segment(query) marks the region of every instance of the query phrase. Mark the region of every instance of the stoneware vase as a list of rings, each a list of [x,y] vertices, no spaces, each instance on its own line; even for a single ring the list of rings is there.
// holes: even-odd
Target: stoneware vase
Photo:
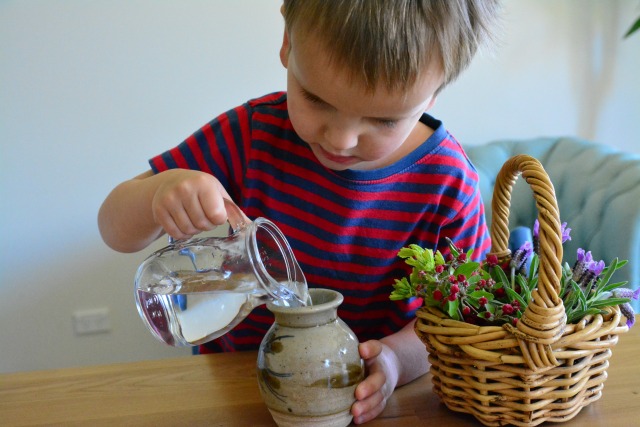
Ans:
[[[274,313],[275,321],[261,343],[257,362],[258,378],[261,394],[276,423],[280,426],[348,426],[352,419],[350,408],[355,400],[354,393],[356,386],[364,378],[364,364],[358,353],[358,341],[354,333],[337,315],[337,309],[344,299],[340,293],[326,289],[309,289],[312,306],[290,308],[271,302],[267,304],[268,309]]]

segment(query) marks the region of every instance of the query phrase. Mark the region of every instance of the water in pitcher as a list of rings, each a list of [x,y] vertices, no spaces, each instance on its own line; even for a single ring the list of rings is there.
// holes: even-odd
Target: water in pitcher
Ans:
[[[263,288],[258,285],[253,275],[235,276],[230,280],[213,271],[207,272],[182,271],[171,273],[155,283],[141,286],[136,289],[136,302],[141,313],[148,321],[148,325],[156,337],[168,344],[175,346],[199,345],[223,335],[232,329],[239,323],[257,306],[271,299]],[[306,283],[298,283],[288,287],[281,284],[274,293],[279,304],[294,307],[308,305],[308,295]],[[299,297],[290,288],[302,290]]]
[[[206,237],[170,242],[170,245],[154,253],[145,260],[138,269],[135,280],[135,298],[139,313],[154,336],[164,342],[174,346],[186,346],[202,344],[224,335],[244,319],[255,307],[268,301],[287,306],[305,306],[309,298],[306,280],[285,237],[274,223],[264,218],[258,218],[254,221],[245,222],[226,237]]]

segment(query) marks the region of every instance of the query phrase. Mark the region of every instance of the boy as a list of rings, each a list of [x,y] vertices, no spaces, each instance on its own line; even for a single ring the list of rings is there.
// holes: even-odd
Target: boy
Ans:
[[[395,387],[415,379],[427,371],[426,350],[413,331],[413,312],[420,300],[410,304],[388,300],[392,283],[408,271],[397,255],[399,248],[412,243],[446,251],[448,236],[461,248],[473,248],[478,259],[490,248],[475,171],[460,146],[439,122],[425,113],[435,102],[436,94],[468,65],[482,39],[489,34],[497,9],[496,1],[470,0],[443,1],[363,0],[359,1],[285,0],[282,9],[286,26],[280,56],[287,73],[287,92],[260,97],[217,117],[177,147],[149,160],[152,169],[114,188],[99,211],[99,225],[104,241],[114,249],[125,252],[141,250],[164,233],[183,239],[226,222],[223,197],[234,200],[250,219],[261,215],[275,222],[287,237],[311,287],[327,287],[340,291],[345,298],[339,314],[360,338],[360,352],[367,365],[367,377],[357,388],[353,408],[354,422],[363,423],[379,415]],[[231,332],[206,346],[201,351],[225,351],[256,349],[272,321],[269,312],[261,306]]]

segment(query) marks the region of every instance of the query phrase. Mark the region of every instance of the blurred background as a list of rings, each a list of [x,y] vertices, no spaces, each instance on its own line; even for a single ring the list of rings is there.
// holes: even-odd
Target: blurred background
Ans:
[[[96,218],[100,204],[115,185],[148,169],[147,158],[172,147],[216,115],[254,97],[285,88],[285,72],[278,59],[283,27],[279,0],[0,0],[0,269],[0,373],[190,355],[190,350],[170,348],[155,340],[138,317],[133,298],[133,276],[142,259],[167,242],[163,239],[139,254],[119,254],[106,247],[99,236]],[[632,152],[640,152],[640,33],[623,40],[623,35],[640,13],[639,0],[544,0],[506,0],[501,41],[493,51],[480,53],[466,73],[442,93],[432,111],[463,144],[482,144],[495,139],[547,136],[577,136]],[[98,332],[77,334],[87,326]]]

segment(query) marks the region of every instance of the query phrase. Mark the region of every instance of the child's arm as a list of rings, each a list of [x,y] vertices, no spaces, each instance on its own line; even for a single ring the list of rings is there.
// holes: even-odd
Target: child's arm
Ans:
[[[371,340],[360,344],[360,353],[366,364],[367,370],[367,377],[357,387],[355,392],[356,400],[352,407],[352,413],[354,417],[354,423],[359,424],[366,422],[378,416],[386,406],[386,402],[396,387],[406,384],[426,373],[428,369],[427,354],[425,346],[414,332],[415,319],[401,330],[380,340]]]
[[[210,229],[225,222],[227,217],[222,197],[229,198],[228,194],[217,179],[211,175],[203,172],[183,169],[173,169],[158,174],[148,171],[117,186],[107,197],[100,209],[98,216],[98,224],[103,240],[113,249],[123,252],[134,252],[145,248],[165,232],[175,238],[185,238]]]

